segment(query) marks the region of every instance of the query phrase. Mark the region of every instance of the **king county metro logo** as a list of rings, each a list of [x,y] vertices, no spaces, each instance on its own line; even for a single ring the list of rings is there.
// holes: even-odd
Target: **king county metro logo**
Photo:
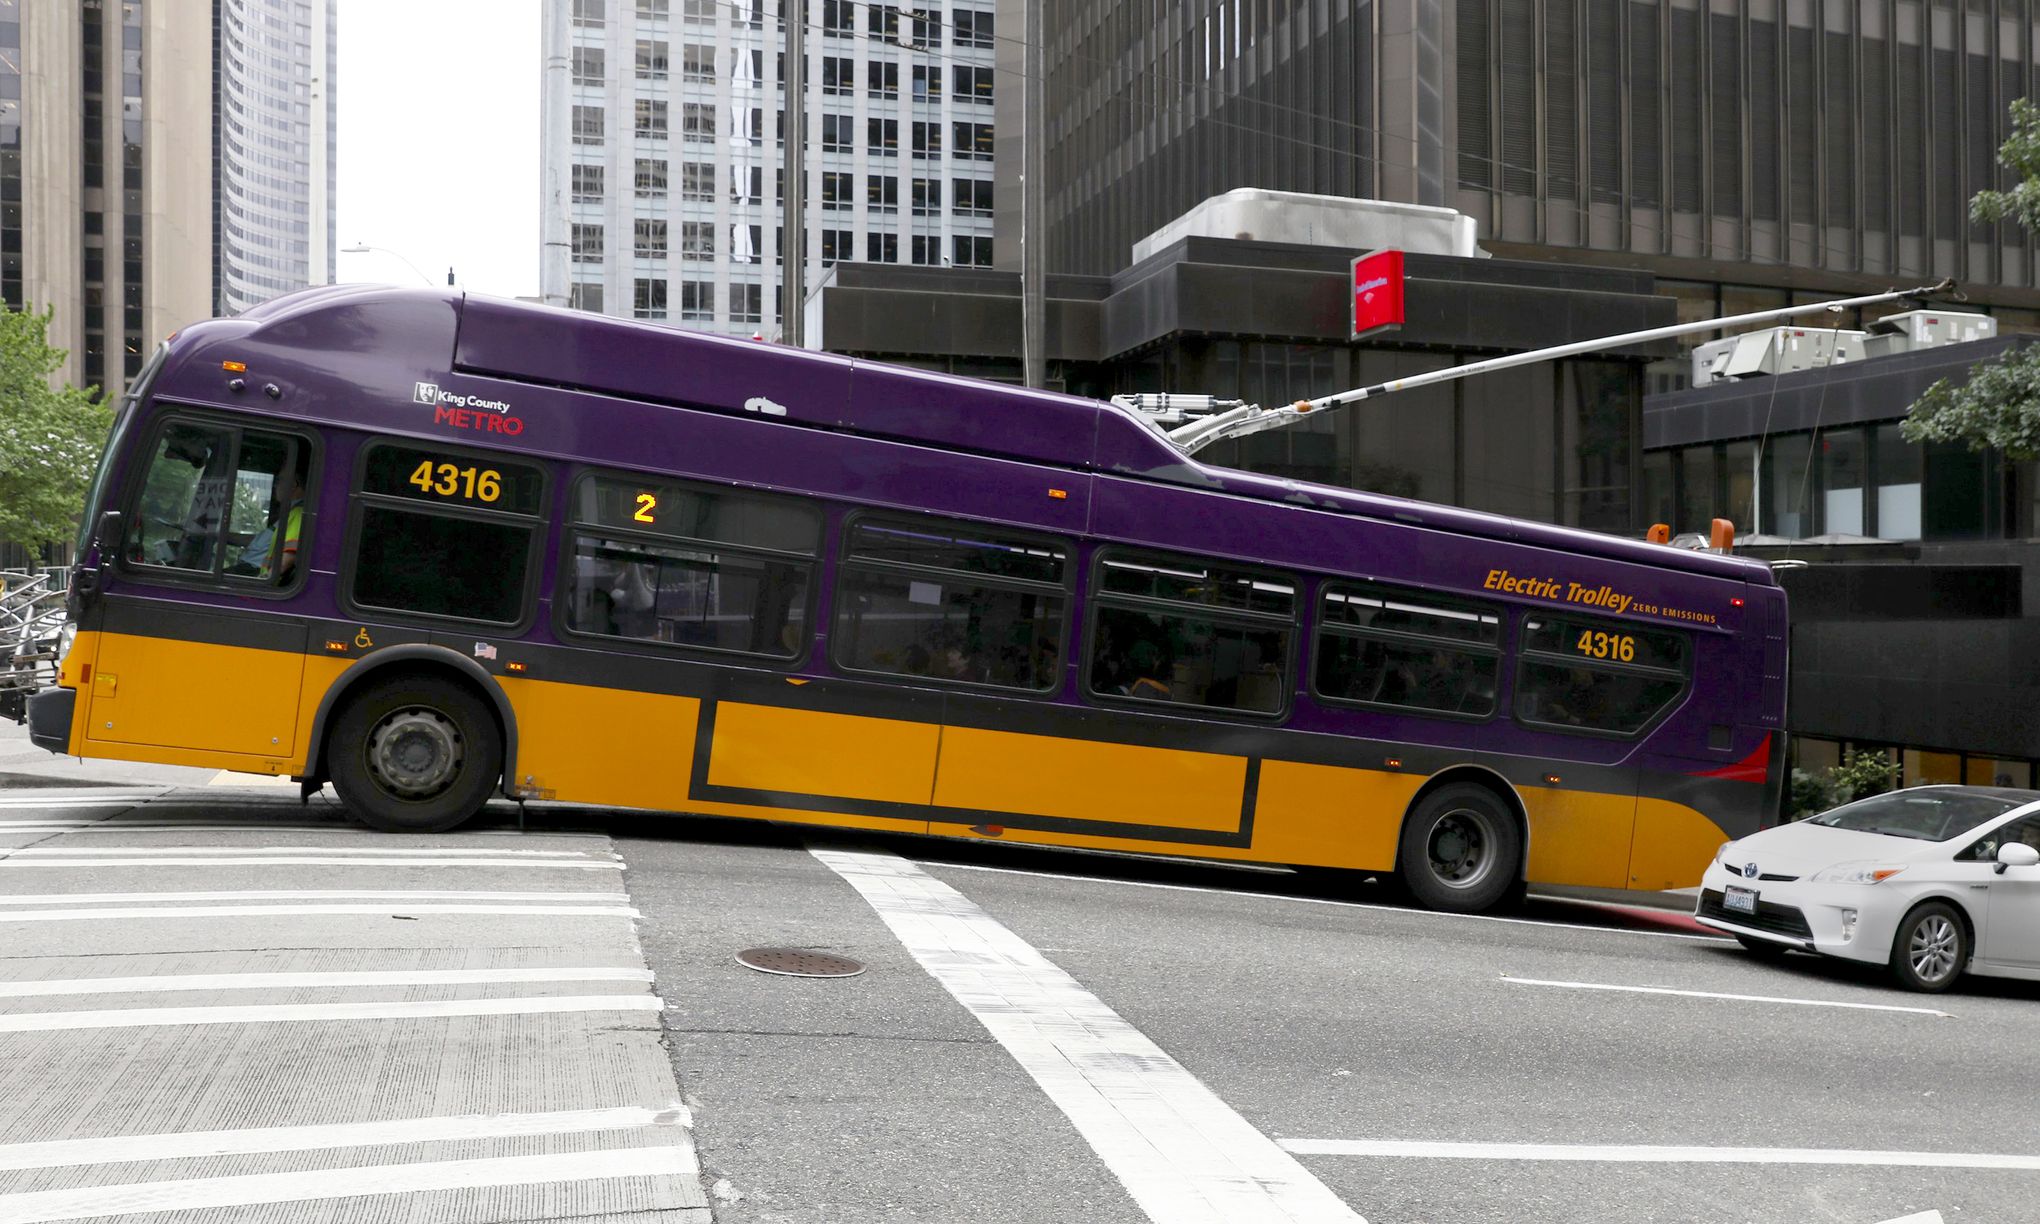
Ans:
[[[429,405],[436,405],[439,400],[440,389],[437,384],[421,381],[414,384],[414,402]]]

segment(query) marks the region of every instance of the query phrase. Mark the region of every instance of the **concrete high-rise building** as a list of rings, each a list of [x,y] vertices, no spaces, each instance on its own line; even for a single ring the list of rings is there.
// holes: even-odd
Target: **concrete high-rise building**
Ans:
[[[50,341],[70,354],[62,379],[118,395],[162,337],[192,321],[240,309],[283,291],[331,280],[332,0],[0,0],[0,298],[13,308],[52,309]]]
[[[204,133],[209,129],[211,0],[78,0],[74,3],[0,0],[0,294],[12,308],[53,309],[50,341],[70,354],[64,379],[117,394],[165,333],[211,313],[209,216],[210,168]]]
[[[546,300],[615,315],[673,319],[731,334],[778,334],[783,28],[760,0],[544,0],[542,291]],[[990,0],[929,0],[921,5],[802,0],[806,10],[806,249],[811,287],[820,269],[844,260],[975,268],[992,263],[993,17]]]
[[[215,301],[218,314],[234,314],[287,291],[331,282],[335,259],[333,186],[337,153],[335,116],[337,55],[335,0],[214,0],[214,188]]]

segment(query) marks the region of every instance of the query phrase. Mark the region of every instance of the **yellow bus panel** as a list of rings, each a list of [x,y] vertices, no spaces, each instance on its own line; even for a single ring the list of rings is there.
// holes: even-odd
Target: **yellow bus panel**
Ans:
[[[1637,799],[1633,794],[1609,794],[1522,786],[1518,792],[1526,807],[1529,823],[1528,878],[1539,883],[1620,888],[1628,887],[1631,838],[1636,819]]]
[[[1426,779],[1413,775],[1265,759],[1261,765],[1252,850],[1238,857],[1268,862],[1301,863],[1365,870],[1393,869],[1403,816],[1409,802]]]
[[[534,789],[566,801],[598,805],[675,810],[685,808],[700,705],[696,698],[506,677],[500,681],[517,719],[519,735],[518,757],[510,783],[519,789]]]
[[[711,786],[923,805],[929,804],[942,728],[934,724],[725,702],[718,702],[707,779]]]
[[[80,704],[90,708],[85,727],[85,741],[225,753],[290,762],[299,760],[299,698],[305,663],[303,654],[120,634],[99,634],[91,683],[80,690]]]
[[[940,764],[934,794],[935,806],[1167,829],[1231,832],[1240,828],[1247,761],[1235,756],[949,726],[942,729]]]
[[[1714,821],[1687,805],[1645,797],[1638,800],[1628,888],[1657,891],[1695,886],[1722,843],[1731,839]]]

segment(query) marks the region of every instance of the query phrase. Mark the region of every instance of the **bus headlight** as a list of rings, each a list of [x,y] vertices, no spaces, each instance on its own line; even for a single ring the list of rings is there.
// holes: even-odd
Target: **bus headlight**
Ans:
[[[75,623],[66,620],[58,631],[55,663],[56,669],[61,669],[75,641],[77,634]]]

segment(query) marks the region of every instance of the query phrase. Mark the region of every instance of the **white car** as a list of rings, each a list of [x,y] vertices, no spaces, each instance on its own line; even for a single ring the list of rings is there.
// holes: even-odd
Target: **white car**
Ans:
[[[2040,792],[1973,786],[1928,786],[1889,792],[1724,844],[1704,875],[1695,919],[1707,926],[1733,935],[1750,951],[1772,954],[1794,949],[1888,966],[1899,984],[1913,990],[1944,991],[1964,972],[2040,981]]]

